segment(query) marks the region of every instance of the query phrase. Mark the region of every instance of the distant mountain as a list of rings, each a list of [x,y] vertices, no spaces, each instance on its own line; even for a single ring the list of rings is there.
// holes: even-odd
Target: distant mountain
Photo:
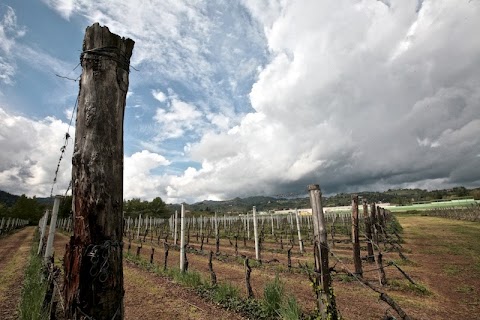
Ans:
[[[251,196],[253,197],[240,198],[238,197],[230,200],[220,201],[205,200],[194,204],[187,205],[187,210],[197,214],[217,212],[221,214],[226,213],[243,213],[252,210],[252,206],[256,206],[257,211],[277,210],[299,208],[297,209],[310,208],[310,200],[308,197],[290,198],[284,198],[260,196]],[[374,202],[379,203],[406,204],[422,201],[429,201],[439,199],[452,199],[462,197],[469,197],[480,198],[480,188],[472,189],[467,189],[463,187],[456,187],[451,189],[435,190],[428,191],[421,189],[392,189],[382,192],[363,191],[355,193],[359,196],[360,200],[365,199],[370,203]],[[347,206],[351,204],[351,200],[353,193],[341,193],[328,197],[322,197],[323,207],[343,206]],[[170,211],[180,210],[180,205],[176,204],[168,205]]]
[[[205,212],[206,213],[212,213],[216,212],[223,213],[244,213],[248,211],[251,211],[253,206],[256,206],[257,211],[263,211],[280,209],[285,208],[304,208],[309,206],[309,198],[302,198],[290,199],[262,196],[253,196],[251,197],[241,198],[237,197],[233,199],[222,201],[205,200],[194,204],[187,205],[188,210],[199,213]],[[178,205],[170,205],[170,210],[179,210],[180,206]]]
[[[13,206],[13,205],[19,196],[11,194],[7,192],[3,191],[0,190],[0,203],[2,203],[9,207]]]
[[[244,213],[251,210],[254,205],[258,211],[289,209],[297,208],[301,209],[310,207],[310,201],[308,197],[290,198],[262,196],[253,196],[251,197],[241,198],[237,197],[229,200],[219,201],[206,200],[192,204],[187,204],[187,210],[198,215],[217,212],[221,214],[226,213]],[[451,189],[435,190],[428,191],[421,189],[392,189],[382,192],[363,191],[356,193],[361,199],[365,199],[369,202],[400,204],[410,204],[414,202],[435,200],[440,199],[451,199],[461,197],[473,197],[478,200],[480,199],[480,188],[471,189],[467,189],[463,187],[456,187]],[[345,206],[351,204],[352,193],[340,193],[333,196],[322,198],[322,202],[325,207],[332,206]],[[0,190],[0,203],[4,203],[8,207],[12,207],[19,196],[8,193]],[[53,206],[53,198],[47,197],[45,198],[35,198],[40,205]],[[167,207],[172,214],[175,210],[180,210],[180,204],[168,204]]]
[[[4,204],[8,207],[12,207],[20,196],[18,195],[14,195],[4,191],[0,190],[0,203]],[[41,205],[53,205],[54,199],[49,197],[39,198],[37,198],[35,196],[35,200]]]
[[[39,204],[49,206],[53,206],[54,200],[54,198],[52,197],[46,197],[42,198],[35,198]]]

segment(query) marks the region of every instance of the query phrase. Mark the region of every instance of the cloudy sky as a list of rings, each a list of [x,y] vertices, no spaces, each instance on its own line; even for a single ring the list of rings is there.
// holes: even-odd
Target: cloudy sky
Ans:
[[[131,63],[130,84],[125,115],[125,152],[124,197],[150,199],[159,196],[168,202],[212,200],[257,195],[303,194],[309,183],[319,183],[325,194],[404,187],[441,188],[458,185],[480,186],[480,0],[474,0],[309,0],[245,0],[241,1],[139,0],[94,1],[88,0],[3,0],[0,4],[0,189],[16,194],[48,196],[78,91],[78,83],[58,76],[75,79],[80,75],[79,58],[85,28],[95,22],[108,26],[113,32],[136,41]],[[71,157],[73,142],[70,138],[53,193],[64,193],[71,177]]]

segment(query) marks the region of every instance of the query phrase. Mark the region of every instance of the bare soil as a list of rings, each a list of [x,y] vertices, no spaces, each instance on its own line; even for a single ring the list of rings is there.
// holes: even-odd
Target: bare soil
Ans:
[[[480,223],[445,219],[441,218],[421,216],[410,216],[404,215],[398,218],[404,228],[404,236],[408,250],[412,251],[409,256],[416,264],[407,268],[413,277],[420,280],[433,294],[423,301],[417,301],[420,310],[425,310],[422,319],[480,319]]]
[[[398,270],[391,266],[386,268],[387,278],[390,284],[382,289],[398,302],[403,309],[414,319],[480,319],[479,293],[480,283],[480,224],[476,223],[413,215],[404,216],[398,218],[404,228],[402,250],[409,260],[404,262],[396,252],[384,252],[384,262],[394,261],[418,283],[420,289],[413,287]],[[261,255],[264,261],[279,260],[260,266],[255,266],[251,275],[251,282],[256,297],[261,299],[265,285],[278,274],[285,285],[287,294],[294,295],[305,311],[315,310],[315,298],[306,275],[299,273],[298,262],[313,264],[312,250],[305,241],[307,253],[299,254],[297,244],[292,250],[292,272],[288,272],[286,250],[289,246],[284,243],[284,249],[280,251],[280,244],[271,242],[265,244],[266,251]],[[388,314],[398,317],[390,307],[379,299],[377,294],[357,281],[334,275],[334,288],[338,307],[344,319],[379,319]],[[243,257],[255,258],[254,243],[250,240],[244,248],[243,239],[238,241],[238,257],[234,258],[234,248],[227,239],[221,239],[220,246],[221,253],[213,263],[213,267],[219,281],[231,283],[239,288],[244,296],[247,296],[244,275]],[[334,256],[330,257],[330,265],[336,265],[334,269],[346,268],[353,271],[352,249],[347,237],[337,235],[336,240],[346,240],[346,243],[335,243]],[[189,270],[196,270],[208,278],[208,251],[215,251],[214,240],[210,239],[209,244],[204,241],[204,254],[188,253]],[[148,237],[141,251],[143,259],[149,259],[151,247],[155,248],[154,262],[162,266],[164,262],[163,247],[154,239]],[[376,264],[363,262],[364,278],[374,284],[379,284]],[[179,250],[171,248],[168,259],[168,268],[178,268],[179,260]],[[189,247],[199,250],[201,245],[196,240],[195,233],[191,233]],[[139,243],[137,239],[132,243],[131,254],[135,253]],[[362,255],[366,255],[366,247],[362,244]]]
[[[423,293],[408,285],[408,281],[392,266],[386,269],[389,285],[383,288],[413,319],[480,319],[480,224],[476,223],[413,215],[399,215],[398,219],[404,228],[402,248],[409,260],[405,262],[394,252],[385,252],[384,261],[393,260],[427,291]],[[220,319],[242,319],[239,315],[220,308],[213,303],[203,300],[192,290],[181,286],[166,278],[148,272],[126,261],[124,265],[125,283],[125,301],[126,319],[209,319],[213,317]],[[306,245],[307,253],[299,254],[297,244],[293,249],[292,265],[296,268],[289,272],[286,266],[286,244],[282,252],[278,243],[265,243],[266,251],[263,255],[264,260],[278,260],[260,266],[252,261],[253,269],[251,280],[256,298],[262,299],[264,286],[278,274],[285,285],[286,293],[295,296],[305,310],[314,310],[315,299],[307,276],[298,269],[298,262],[312,262],[311,246]],[[379,300],[377,294],[357,281],[337,275],[333,278],[338,307],[344,319],[380,319],[386,314],[397,316],[387,305]],[[239,256],[235,258],[234,249],[227,239],[221,239],[220,253],[212,263],[219,282],[227,282],[238,287],[246,297],[243,256],[254,257],[253,241],[248,241],[245,248],[242,241],[238,241]],[[4,275],[5,265],[10,265],[14,255],[8,253],[19,247],[22,238],[28,239],[24,251],[28,251],[34,229],[25,229],[12,236],[13,249],[4,242],[7,238],[0,240],[0,277]],[[336,243],[330,262],[338,270],[345,267],[353,271],[351,243]],[[208,245],[204,243],[204,253],[188,253],[189,269],[198,271],[208,279],[208,251],[216,249],[211,238]],[[154,262],[163,266],[164,252],[162,243],[148,238],[141,251],[143,259],[150,259],[151,246],[155,248]],[[19,296],[11,297],[9,284],[18,284],[17,280],[0,282],[0,312],[8,305],[17,305]],[[55,244],[56,260],[60,264],[68,237],[57,233]],[[363,263],[364,277],[377,286],[378,278],[375,264]],[[179,268],[179,252],[171,247],[168,259],[168,268]],[[8,277],[21,277],[24,269],[14,268]],[[190,246],[198,250],[201,246],[191,234]],[[135,240],[130,251],[134,254],[139,242]],[[9,292],[7,304],[1,292]],[[125,251],[129,243],[125,240]],[[362,244],[362,255],[366,254]],[[336,262],[335,256],[342,261]],[[0,319],[5,318],[1,312]]]
[[[182,319],[209,320],[213,318],[218,319],[242,319],[241,316],[223,309],[213,303],[206,301],[199,296],[192,290],[181,286],[164,277],[160,277],[141,269],[133,264],[128,262],[124,262],[125,315],[125,319],[132,320]],[[68,237],[63,234],[57,233],[55,240],[55,251],[59,255],[64,253]],[[61,258],[56,262],[61,264]]]
[[[7,236],[0,238],[0,319],[9,320],[18,318],[17,306],[21,295],[21,285],[23,282],[25,268],[28,261],[29,251],[30,251],[34,232],[34,227],[27,227]]]

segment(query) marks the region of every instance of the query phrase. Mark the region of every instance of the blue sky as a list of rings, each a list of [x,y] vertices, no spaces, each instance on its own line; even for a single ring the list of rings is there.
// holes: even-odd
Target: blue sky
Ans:
[[[49,195],[55,169],[78,89],[78,82],[59,78],[56,74],[75,79],[80,75],[79,58],[85,28],[95,22],[108,26],[112,32],[136,41],[131,63],[130,84],[125,115],[125,198],[138,197],[149,199],[159,196],[169,202],[232,198],[236,196],[302,193],[308,183],[318,183],[328,193],[407,187],[440,188],[457,185],[478,186],[480,157],[480,38],[473,35],[480,29],[480,1],[290,1],[284,0],[244,1],[103,1],[99,3],[87,0],[4,0],[0,5],[0,189],[14,193],[43,196]],[[61,167],[54,193],[64,193],[71,175],[72,139]]]

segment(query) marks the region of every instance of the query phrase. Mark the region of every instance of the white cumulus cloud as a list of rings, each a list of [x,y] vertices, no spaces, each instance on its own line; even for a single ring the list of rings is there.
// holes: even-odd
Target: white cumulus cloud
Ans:
[[[61,153],[60,149],[63,145],[68,124],[50,116],[40,120],[33,120],[26,117],[10,113],[0,107],[0,152],[0,189],[16,194],[39,195],[46,196],[50,194],[56,168]],[[67,146],[64,157],[61,163],[56,184],[54,190],[54,194],[65,192],[71,178],[71,155],[73,151],[73,136]]]
[[[480,86],[480,38],[472,36],[471,30],[480,30],[480,20],[476,19],[480,11],[479,2],[425,1],[417,13],[417,1],[391,2],[389,6],[377,1],[312,1],[292,2],[272,1],[266,6],[255,1],[247,2],[254,16],[263,23],[272,59],[261,71],[250,93],[251,104],[255,111],[245,117],[237,127],[222,133],[204,135],[200,142],[191,144],[188,149],[190,157],[202,163],[202,168],[189,170],[172,181],[171,192],[200,199],[203,195],[214,194],[224,197],[259,193],[273,194],[291,190],[303,190],[308,183],[320,183],[329,192],[408,185],[441,187],[456,184],[475,185],[480,183],[478,151],[480,147]]]

